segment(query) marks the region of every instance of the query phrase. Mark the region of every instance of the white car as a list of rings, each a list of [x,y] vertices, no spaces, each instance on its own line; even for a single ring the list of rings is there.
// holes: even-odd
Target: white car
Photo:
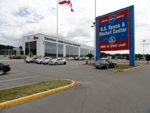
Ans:
[[[77,60],[81,57],[75,57],[75,60]]]
[[[68,60],[74,60],[74,58],[73,57],[69,57]]]
[[[41,64],[42,62],[43,60],[44,62],[44,57],[40,57],[42,58],[37,58],[36,61],[36,63]]]
[[[49,57],[45,57],[42,62],[43,64],[47,64],[53,59]]]
[[[49,64],[54,65],[62,64],[66,65],[67,61],[63,58],[55,58],[57,59],[52,59],[49,63]]]

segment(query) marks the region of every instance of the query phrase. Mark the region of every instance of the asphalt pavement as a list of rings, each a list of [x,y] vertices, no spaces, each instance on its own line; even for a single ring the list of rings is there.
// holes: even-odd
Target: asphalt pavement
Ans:
[[[24,63],[23,61],[3,61],[9,63],[12,69],[9,73],[3,76],[0,76],[0,89],[8,88],[26,84],[49,80],[60,79],[69,79],[73,80],[77,83],[74,87],[64,90],[35,99],[20,103],[0,109],[0,113],[59,113],[150,113],[150,65],[143,65],[142,67],[125,72],[113,72],[106,69],[95,69],[94,67],[81,65],[86,61],[67,61],[67,65],[47,66],[49,65],[35,64],[31,63],[31,64]]]

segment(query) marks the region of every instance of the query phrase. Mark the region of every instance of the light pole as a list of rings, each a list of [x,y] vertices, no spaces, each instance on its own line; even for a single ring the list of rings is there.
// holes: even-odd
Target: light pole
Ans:
[[[70,44],[69,46],[69,59],[70,57]]]
[[[144,42],[146,42],[146,40],[141,41],[143,42],[143,61],[144,59]]]
[[[96,0],[95,1],[95,22],[92,23],[94,24],[90,27],[95,27],[94,34],[94,60],[96,60]]]

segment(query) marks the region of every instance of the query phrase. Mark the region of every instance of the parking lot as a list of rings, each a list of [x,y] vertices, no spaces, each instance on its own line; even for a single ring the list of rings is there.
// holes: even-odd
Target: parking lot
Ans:
[[[93,113],[97,112],[108,113],[110,112],[115,113],[149,113],[150,107],[150,100],[149,96],[150,92],[149,88],[150,84],[150,74],[149,65],[145,65],[139,68],[135,69],[125,72],[116,73],[105,69],[95,69],[94,67],[81,65],[86,61],[68,61],[66,65],[47,65],[31,63],[26,63],[22,60],[18,61],[15,61],[0,61],[5,63],[9,63],[11,67],[11,71],[6,74],[7,75],[0,76],[0,89],[8,88],[37,82],[58,79],[69,79],[73,80],[77,83],[74,87],[61,91],[39,98],[34,99],[26,102],[20,103],[15,105],[0,109],[0,113],[6,113],[11,112],[18,113],[20,112],[25,113],[29,112],[36,113],[42,113],[40,112],[49,113],[54,113],[58,112],[65,113]]]
[[[0,76],[0,89],[1,89],[18,86],[21,85],[33,83],[47,80],[60,79],[69,79],[76,78],[76,74],[78,77],[78,74],[76,73],[83,72],[83,74],[89,74],[89,70],[91,70],[90,73],[92,74],[96,72],[94,71],[100,72],[98,71],[102,71],[106,73],[112,73],[105,70],[106,69],[97,70],[93,67],[92,66],[88,66],[80,65],[85,63],[85,61],[69,61],[68,60],[67,65],[47,65],[32,63],[26,63],[22,60],[18,61],[3,61],[3,63],[9,63],[11,67],[11,71],[2,76]],[[76,79],[74,80],[78,81],[80,80]]]

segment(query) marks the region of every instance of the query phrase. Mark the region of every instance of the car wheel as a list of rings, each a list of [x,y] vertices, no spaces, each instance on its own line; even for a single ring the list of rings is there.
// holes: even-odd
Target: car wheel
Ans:
[[[66,65],[66,62],[64,62],[64,65]]]
[[[106,69],[108,69],[109,68],[107,64]]]
[[[0,70],[0,75],[2,75],[6,72],[4,70]]]
[[[99,69],[97,66],[96,69]]]
[[[57,65],[57,62],[54,64]]]

